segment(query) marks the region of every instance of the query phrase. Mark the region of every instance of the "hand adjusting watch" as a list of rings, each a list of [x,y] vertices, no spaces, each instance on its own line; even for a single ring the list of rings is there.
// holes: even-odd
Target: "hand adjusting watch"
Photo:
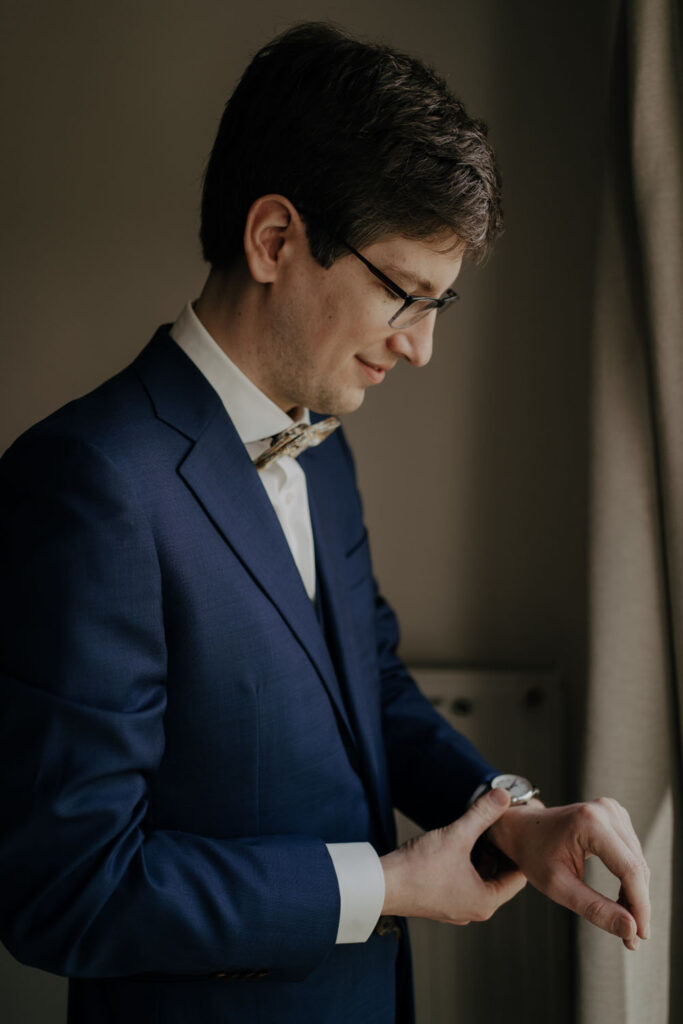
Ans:
[[[540,794],[540,790],[532,785],[530,781],[524,777],[514,774],[500,774],[491,779],[488,784],[488,789],[502,789],[508,792],[511,798],[510,806],[518,806],[527,804],[534,797]]]
[[[492,778],[482,785],[471,798],[470,805],[484,792],[494,789],[501,789],[508,792],[511,799],[509,807],[523,806],[529,803],[533,797],[539,795],[540,791],[525,777],[514,774],[501,774]],[[485,880],[496,878],[502,870],[510,867],[513,863],[488,839],[488,828],[477,840],[472,851],[472,861],[476,869]]]

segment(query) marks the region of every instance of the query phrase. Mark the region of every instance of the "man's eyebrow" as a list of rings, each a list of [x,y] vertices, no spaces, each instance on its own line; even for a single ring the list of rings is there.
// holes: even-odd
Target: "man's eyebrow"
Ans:
[[[387,276],[396,278],[396,283],[406,284],[405,291],[428,296],[435,291],[434,285],[429,280],[418,277],[416,274],[391,262],[385,262],[382,267]]]

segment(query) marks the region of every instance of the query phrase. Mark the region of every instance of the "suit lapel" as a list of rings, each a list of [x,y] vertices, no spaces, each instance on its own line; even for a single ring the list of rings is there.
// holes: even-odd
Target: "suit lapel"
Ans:
[[[383,812],[390,806],[390,801],[380,795],[385,774],[381,761],[383,746],[382,737],[374,734],[371,725],[377,718],[367,706],[367,684],[359,668],[359,660],[356,654],[356,630],[347,602],[343,563],[345,551],[334,534],[334,507],[338,496],[331,492],[327,476],[323,469],[326,454],[322,448],[310,449],[299,458],[307,477],[310,510],[315,539],[319,583],[324,592],[322,596],[326,603],[332,635],[331,640],[335,645],[339,671],[343,679],[351,723],[358,740],[366,784],[375,804],[375,811],[388,837],[393,832],[389,814]]]
[[[178,469],[180,475],[251,576],[272,602],[311,660],[352,742],[353,732],[330,655],[314,607],[308,596],[269,498],[229,417],[216,393],[191,361],[162,329],[138,359],[135,366],[152,400],[157,416],[194,442]]]

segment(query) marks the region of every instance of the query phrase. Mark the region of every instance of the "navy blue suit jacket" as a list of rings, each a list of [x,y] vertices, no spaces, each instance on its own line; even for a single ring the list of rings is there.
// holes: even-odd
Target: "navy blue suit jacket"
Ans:
[[[162,327],[131,366],[90,394],[65,407],[23,435],[2,458],[0,720],[2,779],[0,862],[0,936],[17,959],[70,977],[70,1020],[79,1024],[263,1021],[388,1024],[395,1020],[396,939],[374,934],[368,943],[335,947],[340,895],[326,842],[371,841],[381,854],[394,846],[393,804],[428,829],[453,820],[491,767],[431,709],[396,656],[397,623],[374,583],[352,460],[341,430],[300,458],[307,477],[326,633],[306,593],[268,497],[217,394]]]

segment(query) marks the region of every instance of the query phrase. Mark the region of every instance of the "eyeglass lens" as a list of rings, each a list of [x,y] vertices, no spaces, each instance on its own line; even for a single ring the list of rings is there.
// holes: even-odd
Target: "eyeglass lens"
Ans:
[[[431,310],[435,308],[431,301],[427,300],[418,300],[397,314],[391,321],[391,326],[400,328],[411,326],[427,315]],[[437,311],[442,312],[452,303],[447,303]]]

